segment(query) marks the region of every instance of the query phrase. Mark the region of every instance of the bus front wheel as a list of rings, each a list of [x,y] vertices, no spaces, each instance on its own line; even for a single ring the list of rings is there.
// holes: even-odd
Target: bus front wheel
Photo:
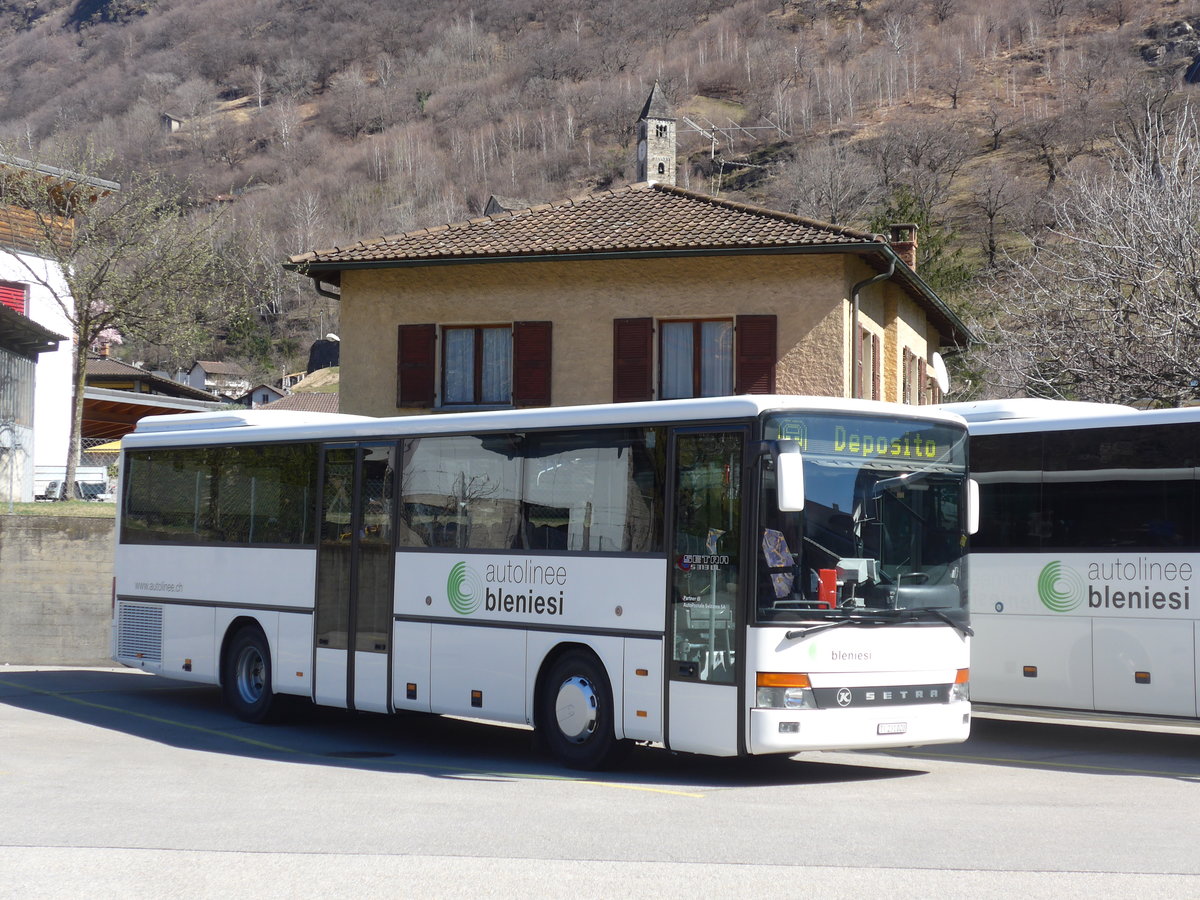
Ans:
[[[250,626],[239,630],[230,642],[223,661],[222,689],[225,701],[241,720],[257,723],[269,721],[275,708],[275,697],[272,687],[272,672],[269,646],[265,636],[259,628]]]
[[[553,664],[546,677],[539,697],[537,725],[547,750],[569,767],[580,769],[602,769],[612,764],[624,744],[615,739],[612,693],[602,665],[592,654],[574,651],[563,656]]]

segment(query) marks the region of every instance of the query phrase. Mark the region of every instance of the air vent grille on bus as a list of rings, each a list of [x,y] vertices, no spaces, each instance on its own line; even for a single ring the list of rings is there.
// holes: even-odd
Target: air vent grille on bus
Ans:
[[[162,651],[162,607],[122,603],[119,607],[118,616],[117,657],[122,658],[132,658],[161,661]]]

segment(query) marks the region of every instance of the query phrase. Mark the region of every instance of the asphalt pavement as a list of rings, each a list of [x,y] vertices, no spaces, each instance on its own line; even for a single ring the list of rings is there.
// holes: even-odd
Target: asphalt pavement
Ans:
[[[354,714],[299,704],[281,725],[248,725],[221,706],[219,691],[120,669],[0,669],[0,897],[343,897],[608,897],[633,894],[660,897],[1182,897],[1200,896],[1200,735],[1128,730],[977,718],[970,742],[883,753],[812,753],[789,759],[716,760],[638,746],[614,773],[573,773],[535,751],[529,730],[434,716]]]

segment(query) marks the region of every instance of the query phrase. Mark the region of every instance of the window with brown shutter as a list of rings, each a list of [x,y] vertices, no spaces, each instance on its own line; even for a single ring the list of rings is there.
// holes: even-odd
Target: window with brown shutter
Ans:
[[[437,327],[433,324],[400,325],[398,331],[397,378],[397,406],[401,408],[432,408],[435,402],[436,370],[436,349]]]
[[[613,402],[627,402],[653,400],[653,318],[640,318],[622,318],[614,320],[613,341],[614,354],[613,365]]]
[[[775,381],[777,345],[777,317],[773,315],[740,315],[735,319],[736,369],[734,393],[739,394],[769,394],[775,391]]]
[[[542,406],[551,404],[552,322],[518,322],[511,325],[466,325],[440,326],[430,324],[398,326],[397,407],[419,408],[517,405],[522,406]],[[440,329],[441,344],[440,365],[437,350]],[[440,400],[436,389],[440,383]]]
[[[872,334],[871,338],[872,360],[872,390],[871,399],[879,400],[883,399],[881,386],[882,376],[881,344],[879,336]]]
[[[514,322],[512,330],[513,369],[511,402],[516,406],[550,406],[551,397],[552,323],[547,321]]]
[[[699,397],[726,396],[733,392],[734,380],[734,358],[733,321],[729,319],[705,319],[701,320],[660,320],[658,324],[659,338],[659,386],[658,395],[660,399],[677,399]]]
[[[854,379],[854,397],[864,399],[882,400],[882,365],[881,344],[879,336],[860,326],[859,333],[859,351],[857,368]]]
[[[506,405],[511,402],[513,367],[513,331],[510,325],[496,326],[443,326],[441,330],[442,385],[441,402],[442,406],[461,405]]]
[[[856,338],[858,344],[857,365],[853,375],[852,397],[861,399],[865,397],[866,380],[864,376],[869,367],[870,361],[870,334],[864,327],[860,326]]]

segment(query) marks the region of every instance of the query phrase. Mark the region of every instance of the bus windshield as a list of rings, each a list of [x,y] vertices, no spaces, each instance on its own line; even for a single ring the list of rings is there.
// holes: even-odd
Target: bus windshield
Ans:
[[[900,610],[915,612],[938,610],[930,616],[965,615],[966,477],[966,432],[952,425],[894,417],[864,417],[793,413],[766,416],[764,438],[798,443],[804,460],[805,503],[803,512],[780,512],[776,498],[775,473],[767,455],[759,473],[759,520],[756,587],[758,621],[780,623],[817,620],[830,617],[898,615]]]

